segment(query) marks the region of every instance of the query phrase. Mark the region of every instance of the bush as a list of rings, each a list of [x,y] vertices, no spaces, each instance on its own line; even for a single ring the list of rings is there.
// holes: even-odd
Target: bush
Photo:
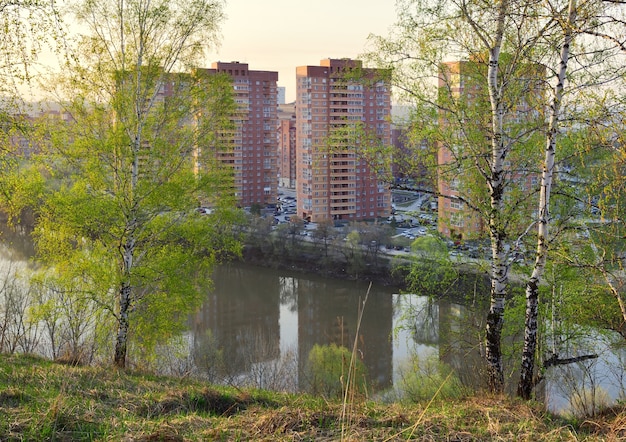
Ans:
[[[460,381],[458,377],[448,365],[438,360],[437,356],[433,356],[420,360],[417,356],[413,356],[404,369],[400,369],[399,397],[410,402],[418,402],[427,401],[435,397],[442,400],[462,397],[466,393],[465,388]]]
[[[335,398],[342,397],[349,379],[348,375],[351,358],[351,353],[347,348],[333,344],[329,345],[317,345],[316,343],[309,353],[308,364],[308,372],[310,376],[309,390],[312,394],[321,395],[328,398]],[[350,375],[350,384],[355,387],[357,393],[365,393],[366,389],[366,369],[363,363],[360,359],[355,359],[354,371]]]

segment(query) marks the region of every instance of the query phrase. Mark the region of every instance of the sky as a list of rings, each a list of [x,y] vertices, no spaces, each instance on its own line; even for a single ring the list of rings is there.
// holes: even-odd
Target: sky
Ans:
[[[286,87],[286,102],[295,101],[295,71],[297,66],[319,65],[320,60],[328,58],[356,58],[365,51],[368,34],[387,36],[396,18],[395,0],[227,0],[225,11],[227,17],[221,28],[221,46],[209,52],[207,57],[210,64],[217,61],[227,62],[236,61],[247,63],[250,70],[278,71],[278,86]]]

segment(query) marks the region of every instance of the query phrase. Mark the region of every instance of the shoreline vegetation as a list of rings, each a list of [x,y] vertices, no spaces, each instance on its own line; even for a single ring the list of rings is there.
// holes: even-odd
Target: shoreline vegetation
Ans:
[[[306,273],[311,273],[319,276],[345,280],[365,280],[376,284],[395,287],[401,289],[406,288],[403,271],[398,267],[394,273],[389,259],[379,258],[379,264],[375,266],[366,266],[358,272],[352,273],[348,272],[346,262],[338,259],[321,262],[321,256],[309,253],[292,254],[286,259],[278,259],[274,255],[265,253],[256,247],[245,246],[242,261],[248,264],[263,267]],[[380,264],[385,260],[387,264]]]
[[[364,397],[353,397],[348,407],[338,399],[326,399],[305,394],[291,394],[211,385],[200,380],[159,376],[102,367],[74,367],[27,355],[0,355],[0,440],[110,440],[143,441],[258,440],[287,441],[300,440],[333,441],[379,440],[392,441],[408,440],[505,441],[618,441],[626,437],[626,412],[623,405],[606,410],[600,415],[582,420],[557,417],[545,411],[537,404],[488,395],[438,401],[436,397],[427,403],[409,404],[387,404],[371,402]]]

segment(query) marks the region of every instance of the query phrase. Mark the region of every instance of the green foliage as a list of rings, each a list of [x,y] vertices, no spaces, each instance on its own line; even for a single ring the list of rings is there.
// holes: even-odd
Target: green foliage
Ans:
[[[0,158],[0,206],[2,210],[8,217],[10,223],[16,223],[33,224],[29,215],[39,206],[44,190],[44,179],[39,169],[33,164],[22,164],[14,158],[6,156]]]
[[[413,293],[437,297],[441,297],[451,288],[453,283],[458,279],[458,267],[452,263],[448,256],[448,249],[445,243],[439,238],[431,236],[425,236],[416,239],[412,245],[412,249],[414,256],[407,279],[408,290]]]
[[[457,376],[449,366],[439,360],[437,356],[432,356],[422,360],[416,355],[412,355],[406,365],[400,369],[400,375],[401,379],[398,388],[401,399],[411,402],[425,402],[434,399],[441,401],[458,398],[466,396],[469,392],[462,384]]]
[[[310,377],[309,386],[308,390],[313,394],[318,395],[322,395],[327,398],[342,398],[347,386],[349,375],[352,379],[351,385],[355,386],[357,393],[365,393],[366,389],[366,368],[362,361],[357,358],[353,372],[349,373],[351,357],[351,352],[346,348],[335,344],[325,345],[319,345],[315,344],[309,353],[308,362],[308,373]]]
[[[583,338],[587,335],[588,329],[592,328],[601,333],[611,331],[623,334],[623,316],[615,296],[602,280],[597,279],[597,274],[594,269],[580,268],[559,262],[557,258],[548,268],[546,274],[546,288],[542,291],[545,307],[544,317],[548,318],[550,328],[546,338],[551,340],[558,335],[557,349],[571,341]]]
[[[189,70],[213,36],[222,17],[220,2],[188,0],[151,3],[124,2],[119,9],[105,0],[74,4],[76,15],[91,33],[81,39],[75,54],[81,56],[68,60],[68,67],[51,85],[59,95],[67,98],[63,105],[72,118],[68,123],[53,122],[50,132],[47,162],[52,165],[54,185],[40,211],[34,234],[39,260],[54,272],[54,284],[98,304],[115,321],[115,363],[124,367],[129,341],[147,357],[159,342],[166,342],[182,330],[188,313],[197,308],[210,284],[211,272],[215,263],[240,252],[240,244],[232,225],[241,223],[242,213],[235,209],[232,170],[219,162],[219,154],[228,153],[227,141],[235,106],[231,81],[226,75],[211,75],[200,69],[183,74],[173,72],[177,67]],[[213,208],[207,216],[195,210],[200,205]]]

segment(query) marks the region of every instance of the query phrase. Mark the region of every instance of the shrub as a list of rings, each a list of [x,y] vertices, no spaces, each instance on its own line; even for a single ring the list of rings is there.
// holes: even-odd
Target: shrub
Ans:
[[[348,382],[348,376],[351,358],[351,353],[347,348],[333,344],[329,345],[317,345],[316,343],[309,353],[308,364],[308,371],[310,378],[309,391],[313,394],[321,395],[328,398],[335,397],[342,397]],[[356,388],[356,392],[361,393],[365,393],[366,387],[366,369],[363,362],[357,358],[355,362],[354,370],[351,374],[351,384]]]
[[[418,402],[427,401],[436,396],[439,399],[445,399],[458,398],[465,395],[465,388],[460,381],[458,377],[448,365],[438,360],[437,356],[432,356],[421,360],[417,356],[413,356],[404,368],[400,370],[399,396],[403,399],[412,402]]]

